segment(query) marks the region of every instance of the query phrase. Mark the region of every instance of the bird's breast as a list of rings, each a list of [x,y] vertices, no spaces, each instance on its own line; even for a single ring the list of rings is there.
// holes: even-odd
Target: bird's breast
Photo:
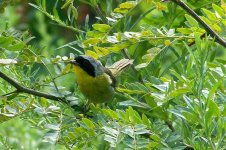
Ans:
[[[106,102],[112,99],[112,98],[114,94],[114,88],[111,86],[112,82],[109,76],[106,74],[105,73],[96,77],[93,77],[88,74],[82,69],[78,66],[75,66],[75,73],[77,78],[77,82],[79,86],[80,90],[91,102],[95,103],[99,103]]]

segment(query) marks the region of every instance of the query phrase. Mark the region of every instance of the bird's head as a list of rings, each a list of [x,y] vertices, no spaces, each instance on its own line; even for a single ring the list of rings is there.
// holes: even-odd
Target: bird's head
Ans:
[[[104,73],[104,69],[101,63],[97,60],[89,56],[81,55],[80,56],[76,56],[74,60],[70,62],[72,63],[70,64],[72,64],[81,68],[82,69],[88,74],[93,77],[95,77]]]

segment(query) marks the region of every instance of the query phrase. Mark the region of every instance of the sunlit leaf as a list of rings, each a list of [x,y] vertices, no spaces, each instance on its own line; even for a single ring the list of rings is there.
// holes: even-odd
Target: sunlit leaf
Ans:
[[[137,70],[147,67],[148,64],[146,63],[142,63],[135,66],[135,67]]]
[[[57,142],[59,134],[59,132],[54,130],[52,130],[48,132],[44,135],[43,140],[44,142],[48,142],[54,144]]]
[[[0,65],[4,65],[17,64],[18,63],[17,60],[13,59],[0,59]]]
[[[96,59],[100,58],[99,57],[98,54],[93,51],[89,50],[86,50],[85,55],[90,56]]]
[[[122,3],[118,6],[121,8],[125,9],[129,9],[135,6],[136,2],[134,1],[128,1],[123,3]]]
[[[217,12],[220,17],[224,16],[225,14],[222,8],[219,6],[213,3],[212,6],[216,12]]]
[[[204,8],[202,9],[207,16],[207,17],[213,21],[217,21],[217,18],[214,13]]]
[[[189,15],[185,14],[185,16],[190,25],[194,27],[199,27],[199,25],[197,21]]]
[[[109,25],[105,24],[93,24],[92,27],[96,30],[102,32],[108,32],[109,31],[111,27]]]
[[[96,127],[95,126],[92,121],[86,118],[82,118],[83,123],[88,127],[92,129]]]
[[[74,0],[68,0],[64,3],[65,4],[61,6],[61,9],[64,9],[65,8],[72,3],[73,3]]]

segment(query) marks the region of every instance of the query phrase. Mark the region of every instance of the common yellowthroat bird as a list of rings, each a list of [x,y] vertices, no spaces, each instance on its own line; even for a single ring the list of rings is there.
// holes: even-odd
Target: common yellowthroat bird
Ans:
[[[77,80],[78,85],[80,90],[83,94],[83,95],[87,97],[90,102],[95,103],[102,103],[110,101],[113,97],[115,92],[116,80],[115,78],[120,72],[133,63],[133,60],[126,59],[122,59],[118,61],[108,68],[104,67],[99,61],[89,56],[81,55],[74,58],[76,59],[70,62],[74,65],[74,70]]]

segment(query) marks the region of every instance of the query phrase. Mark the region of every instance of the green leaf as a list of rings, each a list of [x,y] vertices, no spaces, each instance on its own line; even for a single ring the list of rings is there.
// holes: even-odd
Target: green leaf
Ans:
[[[118,119],[118,114],[114,111],[110,109],[102,109],[103,113],[109,116],[113,119]]]
[[[173,71],[171,68],[170,73],[176,77],[181,81],[184,83],[186,83],[186,79],[184,78],[174,70]]]
[[[149,142],[149,149],[155,148],[160,144],[158,142]]]
[[[46,11],[46,0],[41,0],[41,5],[42,9]]]
[[[92,26],[95,30],[106,33],[107,32],[109,31],[111,27],[109,25],[105,24],[93,24]]]
[[[116,147],[116,139],[115,138],[111,136],[106,134],[104,137],[104,140],[108,142],[109,142],[111,147]]]
[[[132,106],[145,109],[150,109],[150,107],[146,104],[138,101],[126,100],[128,101],[119,102],[119,105],[122,106],[129,107],[127,106]]]
[[[128,116],[129,121],[132,123],[136,123],[141,124],[142,122],[140,115],[134,110],[133,109],[130,105],[129,107],[126,111],[126,113]]]
[[[67,0],[61,8],[62,9],[66,8],[68,5],[73,4],[74,0]]]
[[[219,79],[217,83],[212,87],[208,95],[208,100],[210,100],[215,99],[213,97],[215,94],[217,90],[223,82],[224,80],[224,78],[220,78],[222,79]]]
[[[0,46],[3,47],[7,46],[13,42],[14,38],[12,37],[8,37],[0,36]]]
[[[149,65],[146,63],[142,63],[135,66],[136,71],[137,70],[139,70],[147,67]]]
[[[52,60],[52,63],[58,63],[61,59],[62,58],[58,56]]]
[[[195,63],[198,64],[198,59],[196,58],[196,55],[193,53],[192,49],[185,42],[183,42],[186,48],[189,52],[192,58],[193,57],[192,59],[194,60]],[[196,43],[198,48],[200,46],[200,40],[199,40],[200,39],[199,36],[194,37],[196,38]],[[174,71],[175,72],[175,71]],[[178,77],[178,76],[177,77]],[[178,79],[179,79],[179,78]]]
[[[115,8],[114,11],[116,13],[126,14],[128,11],[128,9]]]
[[[193,31],[189,28],[177,28],[177,31],[181,32],[183,34],[191,34],[192,32]]]
[[[129,89],[136,90],[147,93],[148,91],[149,93],[149,89],[144,85],[138,82],[133,82],[135,83],[125,83],[126,88]]]
[[[95,126],[92,121],[86,118],[82,118],[82,122],[88,127],[92,129],[96,128],[95,127]]]
[[[0,59],[0,65],[6,65],[17,64],[18,63],[17,60],[13,59]]]
[[[96,45],[98,43],[102,41],[98,38],[90,38],[88,39],[83,41],[84,46]]]
[[[93,51],[89,50],[86,50],[85,55],[90,56],[93,58],[98,59],[99,58],[98,54]]]
[[[188,93],[191,91],[189,87],[180,87],[174,90],[171,90],[168,96],[168,98],[174,98],[180,95]]]
[[[112,136],[117,137],[117,136],[119,133],[119,131],[109,127],[104,126],[103,128],[107,133],[108,134]]]
[[[11,107],[13,106],[7,105],[6,104],[5,108],[9,113],[14,114],[16,115],[17,111],[16,108]]]
[[[225,103],[224,108],[222,114],[222,116],[226,117],[226,105]]]
[[[122,93],[135,94],[145,94],[145,92],[143,91],[130,89],[117,87],[116,89],[118,89],[116,90]]]
[[[94,30],[92,31],[90,31],[86,32],[87,37],[92,38],[102,38],[105,34],[105,33]]]
[[[134,126],[134,134],[136,135],[140,135],[150,133],[150,132],[151,131],[147,130],[147,126],[142,124],[138,124]]]
[[[16,43],[12,45],[8,45],[6,48],[7,50],[14,51],[19,51],[25,47],[25,43],[21,42],[17,43]]]
[[[142,114],[142,118],[143,124],[147,125],[148,126],[149,126],[151,122],[150,121],[145,114]]]
[[[154,96],[149,95],[145,95],[145,99],[146,103],[151,107],[149,108],[153,108],[157,107],[157,104],[155,100],[153,99],[156,99],[152,97]]]
[[[217,5],[213,3],[212,5],[213,9],[217,12],[217,14],[221,17],[225,16],[224,10],[220,7]]]
[[[214,23],[213,28],[216,32],[221,32],[222,30],[222,29],[219,25],[215,24]]]
[[[60,18],[58,12],[56,8],[53,8],[53,11],[54,17],[56,20],[60,20]]]
[[[146,53],[143,57],[142,55],[142,59],[146,61],[148,63],[153,60],[156,56],[157,55],[163,50],[157,47],[154,47],[148,50],[147,51],[147,55]]]
[[[96,52],[98,56],[104,56],[109,54],[110,52],[107,48],[95,46],[93,47]]]
[[[153,84],[152,86],[156,88],[157,89],[162,92],[166,92],[168,88],[168,84],[167,83],[165,84],[158,84],[160,85]]]
[[[47,99],[42,97],[40,100],[40,103],[42,107],[48,107],[49,105],[49,103]]]
[[[176,110],[167,110],[176,116],[186,120],[185,116],[183,114],[182,115],[180,111]]]
[[[209,112],[210,110],[213,114],[213,116],[219,117],[220,115],[220,111],[218,106],[217,103],[216,103],[212,100],[209,101],[209,107],[208,105],[209,109]]]
[[[71,69],[71,64],[67,64],[65,68],[63,69],[62,73],[63,75],[69,73]]]
[[[204,8],[202,8],[202,10],[207,16],[211,21],[217,21],[216,15],[212,12]]]
[[[71,10],[73,14],[74,19],[77,20],[78,16],[78,12],[76,8],[73,6],[72,5]]]
[[[210,100],[209,99],[207,112],[205,116],[206,121],[209,125],[212,124],[212,118],[215,117],[219,117],[220,115],[220,111],[218,105],[212,100]]]
[[[223,25],[226,26],[226,20],[222,20]]]
[[[128,2],[121,3],[119,6],[120,8],[125,9],[129,9],[135,6],[136,5],[136,1],[126,1]]]
[[[43,140],[43,142],[48,142],[54,144],[57,142],[59,134],[59,132],[55,130],[52,130],[48,132],[44,135]]]
[[[226,75],[226,66],[221,64],[220,65],[221,69],[224,75],[225,73]]]
[[[192,100],[188,97],[185,95],[183,95],[183,98],[187,105],[187,106],[193,110],[194,108],[194,106],[192,105],[194,105]]]
[[[132,127],[127,125],[128,126],[125,126],[121,132],[124,132],[122,133],[126,134],[132,138],[134,137],[134,131]]]
[[[45,124],[45,128],[55,130],[60,130],[60,124]]]
[[[19,93],[16,93],[8,95],[6,97],[7,100],[11,100],[15,98],[19,95]]]
[[[197,116],[195,112],[186,111],[182,111],[184,112],[180,113],[184,116],[186,121],[192,123],[197,123],[198,124],[199,119],[198,114]]]
[[[199,27],[199,25],[197,21],[192,17],[189,15],[185,14],[185,16],[187,20],[192,27]]]
[[[160,142],[161,141],[161,137],[158,137],[160,136],[156,134],[152,134],[151,136],[150,134],[150,138],[157,142]]]
[[[206,23],[211,26],[212,26],[212,22],[207,18],[203,16],[199,17]]]

